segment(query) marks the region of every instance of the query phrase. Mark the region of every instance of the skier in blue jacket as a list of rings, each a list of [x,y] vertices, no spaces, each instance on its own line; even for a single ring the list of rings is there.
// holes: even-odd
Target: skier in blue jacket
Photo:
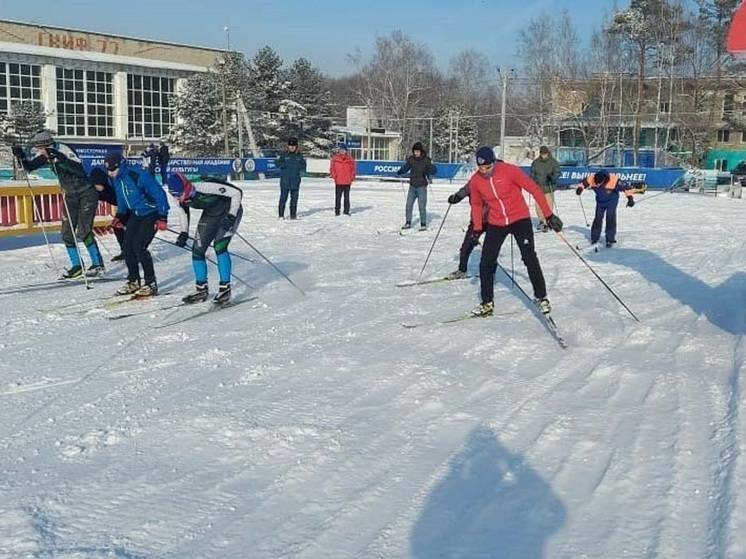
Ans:
[[[129,165],[126,159],[120,154],[110,154],[105,157],[105,165],[109,176],[116,191],[117,201],[117,214],[112,223],[113,228],[121,228],[126,216],[127,224],[124,240],[125,261],[128,269],[128,282],[116,292],[121,295],[132,294],[141,297],[157,295],[158,290],[152,258],[147,248],[158,230],[166,230],[169,205],[165,191],[145,169]],[[144,284],[141,285],[139,266],[143,266]]]

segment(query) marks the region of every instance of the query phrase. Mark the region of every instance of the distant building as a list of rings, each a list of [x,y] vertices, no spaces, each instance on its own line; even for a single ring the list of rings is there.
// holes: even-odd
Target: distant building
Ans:
[[[401,143],[401,133],[385,129],[383,120],[377,117],[370,108],[363,106],[346,107],[346,126],[335,126],[331,129],[337,133],[337,144],[346,143],[351,154],[356,160],[397,160],[399,148]]]
[[[0,113],[11,111],[14,101],[31,100],[40,103],[50,113],[46,124],[61,140],[73,143],[126,144],[139,147],[161,139],[168,134],[174,122],[172,97],[179,86],[180,81],[195,73],[205,72],[224,54],[222,50],[84,31],[45,25],[0,20]]]

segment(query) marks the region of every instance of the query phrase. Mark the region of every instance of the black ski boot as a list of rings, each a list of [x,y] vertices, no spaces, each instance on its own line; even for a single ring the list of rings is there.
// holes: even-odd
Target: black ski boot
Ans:
[[[83,271],[82,266],[78,265],[72,267],[64,272],[60,278],[61,279],[72,279],[79,278],[83,276]]]
[[[111,258],[111,262],[117,262],[124,261],[124,257],[123,253],[121,253]]]
[[[209,293],[208,284],[196,284],[196,288],[195,292],[186,296],[182,298],[182,301],[187,304],[193,304],[206,301]]]
[[[213,299],[213,303],[219,305],[225,304],[230,300],[231,296],[231,286],[228,282],[228,284],[220,284],[218,292]]]

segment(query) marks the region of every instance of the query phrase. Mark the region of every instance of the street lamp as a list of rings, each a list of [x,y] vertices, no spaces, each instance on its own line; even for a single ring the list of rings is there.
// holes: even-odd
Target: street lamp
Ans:
[[[228,131],[227,111],[226,104],[226,95],[225,72],[226,61],[222,58],[217,59],[217,63],[220,68],[221,77],[222,99],[222,118],[223,124],[224,146],[224,153],[227,158],[230,154],[229,152]]]

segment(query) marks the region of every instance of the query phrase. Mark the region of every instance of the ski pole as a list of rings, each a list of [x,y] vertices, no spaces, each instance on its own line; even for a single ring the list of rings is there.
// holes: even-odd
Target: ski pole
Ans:
[[[268,258],[255,247],[243,236],[236,230],[235,235],[249,246],[253,250],[273,268],[279,274],[283,277],[296,289],[304,296],[307,294],[299,287],[283,272]]]
[[[35,219],[39,224],[42,230],[46,245],[48,249],[50,259],[52,262],[53,268],[59,270],[60,268],[54,258],[46,228],[43,221],[41,213],[38,208],[28,174],[20,158],[15,158],[23,171],[27,187],[30,192]]]
[[[181,249],[187,251],[191,251],[191,247],[183,247],[178,245],[174,242],[155,236],[154,238],[162,242]],[[255,287],[246,281],[239,277],[233,273],[231,273],[231,277],[232,277],[242,284],[250,289],[255,289]],[[205,257],[207,261],[217,266],[217,262],[210,257],[206,255]]]
[[[420,281],[427,264],[432,253],[435,245],[438,239],[443,227],[451,207],[451,204],[449,204],[440,225],[436,235],[434,239],[418,277],[418,281]]]
[[[640,322],[637,316],[632,311],[600,276],[579,252],[566,238],[563,232],[560,231],[556,232],[558,236],[570,249],[585,265],[612,295],[627,311],[635,321]]]
[[[510,276],[513,288],[516,284],[514,277],[514,243],[514,239],[512,235],[511,236],[510,245],[511,267],[511,272]]]
[[[581,208],[584,218],[585,222],[587,227],[591,226],[590,225],[588,221],[586,213],[584,209],[584,206],[582,202],[582,197],[580,196],[578,196],[578,198]]]
[[[249,257],[245,256],[232,252],[231,256],[250,263],[256,264],[255,260]],[[175,234],[178,235],[181,233],[170,228],[167,228],[166,230]],[[193,236],[188,235],[188,239],[194,243],[195,240]]]
[[[644,198],[637,202],[637,204],[647,201],[667,193],[672,193],[679,189],[681,187],[671,187],[669,188],[663,190],[663,191]]]

